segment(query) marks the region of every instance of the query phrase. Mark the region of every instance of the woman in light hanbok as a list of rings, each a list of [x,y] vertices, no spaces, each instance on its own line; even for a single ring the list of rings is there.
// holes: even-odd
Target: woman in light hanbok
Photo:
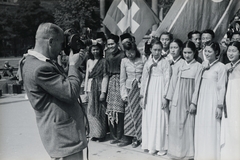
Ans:
[[[228,58],[230,61],[230,63],[226,64],[228,76],[228,79],[226,95],[226,105],[224,109],[225,114],[222,119],[221,128],[221,160],[239,160],[240,158],[240,42],[233,42],[228,46],[227,53]]]
[[[202,74],[200,87],[197,107],[197,111],[195,125],[195,155],[194,159],[197,160],[209,159],[214,160],[220,160],[220,126],[223,106],[226,87],[227,74],[224,63],[219,62],[218,57],[220,53],[220,48],[218,43],[214,42],[207,42],[205,48],[203,50],[208,64],[207,68],[203,61],[204,68],[205,67]]]
[[[170,44],[170,53],[173,58],[173,59],[172,63],[170,63],[172,71],[172,75],[171,76],[169,87],[166,98],[169,100],[171,99],[175,90],[175,89],[177,82],[178,75],[180,66],[182,66],[185,61],[184,61],[182,52],[183,48],[183,42],[179,39],[174,39]],[[169,108],[170,110],[171,108],[171,101],[170,101]]]
[[[194,156],[194,132],[195,114],[197,99],[198,84],[199,84],[201,72],[201,68],[202,68],[200,63],[196,61],[197,57],[197,49],[195,45],[192,41],[187,41],[183,46],[183,56],[185,60],[181,65],[176,66],[174,73],[178,75],[172,75],[177,76],[177,80],[176,84],[171,84],[175,82],[171,79],[170,87],[168,93],[168,97],[171,103],[171,109],[169,121],[169,137],[168,156],[175,159],[192,159]]]
[[[162,155],[166,154],[168,147],[168,136],[167,138],[168,130],[168,114],[169,116],[168,102],[166,98],[166,94],[167,92],[170,79],[171,72],[171,68],[169,63],[166,59],[161,57],[162,47],[163,49],[162,43],[158,40],[152,41],[151,53],[152,53],[149,57],[147,61],[144,66],[141,84],[140,96],[142,97],[141,104],[143,108],[142,115],[142,149],[149,152],[151,154],[157,153],[158,155]]]

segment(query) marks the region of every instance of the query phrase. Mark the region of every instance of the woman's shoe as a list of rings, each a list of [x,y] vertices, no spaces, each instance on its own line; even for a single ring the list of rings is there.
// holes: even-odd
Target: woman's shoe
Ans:
[[[129,141],[123,141],[119,143],[118,144],[119,147],[123,147],[131,144],[131,142]]]
[[[98,138],[98,142],[104,142],[105,141],[105,137],[101,138]]]
[[[111,139],[110,144],[115,144],[121,142],[118,140],[112,140]]]
[[[99,139],[94,137],[93,137],[92,136],[91,141],[97,141]]]
[[[163,156],[167,153],[164,149],[164,151],[161,151],[157,152],[158,157],[159,156]]]
[[[153,154],[152,155],[156,153],[156,151],[154,150],[149,150],[149,154]]]
[[[136,141],[132,142],[132,148],[135,148],[139,146],[140,144],[140,142],[139,141]]]

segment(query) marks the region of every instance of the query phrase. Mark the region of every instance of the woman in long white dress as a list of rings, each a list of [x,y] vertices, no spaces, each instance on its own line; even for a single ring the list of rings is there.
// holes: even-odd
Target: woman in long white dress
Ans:
[[[177,83],[172,78],[170,85],[167,98],[171,101],[171,110],[169,120],[169,137],[168,156],[175,159],[192,159],[194,156],[194,133],[195,113],[196,109],[197,97],[198,86],[201,74],[201,70],[202,68],[200,63],[196,61],[197,57],[197,49],[195,45],[192,41],[187,41],[183,46],[183,56],[185,60],[182,64],[175,68],[174,69],[175,74],[177,74]],[[177,87],[172,87],[175,85]],[[176,83],[177,84],[172,84],[172,83]]]
[[[142,105],[143,109],[142,116],[142,149],[148,150],[150,154],[154,154],[158,151],[157,155],[162,155],[166,154],[168,147],[168,139],[167,135],[168,129],[168,116],[169,112],[167,103],[167,99],[165,98],[167,91],[170,79],[171,70],[169,62],[164,58],[163,59],[161,55],[162,49],[162,43],[156,39],[152,44],[151,51],[152,54],[147,61],[144,66],[141,84],[140,96],[142,97]]]
[[[204,49],[204,53],[208,62],[209,66],[203,70],[198,100],[197,108],[197,112],[195,122],[195,155],[194,160],[200,160],[207,159],[216,160],[220,159],[220,125],[225,94],[226,86],[227,74],[224,63],[219,62],[218,58],[217,58],[220,52],[220,48],[218,43],[214,42],[207,42]]]
[[[226,100],[225,117],[224,115],[222,119],[221,134],[221,160],[239,160],[240,158],[240,42],[232,42],[228,47],[227,54],[228,58],[230,61],[230,63],[226,64],[228,75],[228,82],[226,94]]]

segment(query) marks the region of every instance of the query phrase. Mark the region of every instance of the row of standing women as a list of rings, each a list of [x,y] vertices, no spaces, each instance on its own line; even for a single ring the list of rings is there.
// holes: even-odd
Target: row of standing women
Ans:
[[[210,41],[206,43],[203,52],[206,59],[202,64],[197,61],[198,57],[198,49],[192,41],[188,41],[183,44],[181,40],[177,39],[173,40],[169,46],[169,50],[172,60],[170,60],[168,55],[163,55],[164,47],[165,44],[157,40],[152,41],[150,48],[151,53],[149,57],[142,56],[133,42],[130,34],[124,34],[120,36],[124,51],[121,51],[118,45],[119,37],[115,35],[111,34],[108,38],[107,42],[108,48],[105,53],[105,58],[103,58],[103,50],[100,44],[92,45],[89,49],[89,59],[87,62],[85,85],[85,91],[88,96],[88,102],[87,113],[90,125],[90,137],[94,140],[102,141],[106,135],[107,118],[113,140],[110,141],[111,145],[117,143],[119,147],[131,144],[134,148],[141,144],[142,149],[147,152],[161,156],[166,155],[174,159],[230,159],[239,159],[240,141],[239,137],[240,127],[239,120],[240,66],[240,42],[234,42],[229,45],[227,51],[227,55],[230,62],[226,66],[219,61],[220,47],[218,43]]]
[[[239,97],[240,59],[240,42],[233,42],[228,47],[227,54],[231,63],[225,65],[218,61],[218,57],[220,53],[220,47],[218,43],[214,42],[207,42],[203,51],[207,61],[200,64],[197,60],[197,50],[195,44],[189,40],[183,44],[180,40],[176,39],[170,43],[170,53],[173,57],[173,61],[171,65],[171,70],[165,59],[161,57],[162,44],[157,41],[152,43],[151,51],[152,55],[144,65],[142,78],[141,95],[143,99],[142,138],[142,148],[148,150],[150,154],[157,152],[158,156],[166,154],[170,157],[176,159],[239,159],[240,155],[238,151],[240,149],[239,138],[240,127],[239,122]],[[167,101],[169,101],[169,105],[166,105]],[[222,112],[224,115],[222,119]]]

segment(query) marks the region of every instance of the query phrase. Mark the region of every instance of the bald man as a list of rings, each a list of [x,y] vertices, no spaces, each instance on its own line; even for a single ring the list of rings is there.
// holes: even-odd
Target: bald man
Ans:
[[[84,121],[84,115],[82,110],[78,103],[78,100],[82,78],[78,69],[80,63],[83,55],[70,53],[69,58],[69,67],[68,76],[64,71],[56,62],[58,55],[62,49],[62,44],[64,41],[64,37],[62,29],[56,25],[51,23],[43,23],[38,27],[35,38],[36,43],[34,49],[28,51],[25,61],[20,65],[21,69],[21,74],[27,95],[36,115],[36,120],[42,142],[47,152],[53,160],[83,160],[83,150],[87,145],[86,135]]]

